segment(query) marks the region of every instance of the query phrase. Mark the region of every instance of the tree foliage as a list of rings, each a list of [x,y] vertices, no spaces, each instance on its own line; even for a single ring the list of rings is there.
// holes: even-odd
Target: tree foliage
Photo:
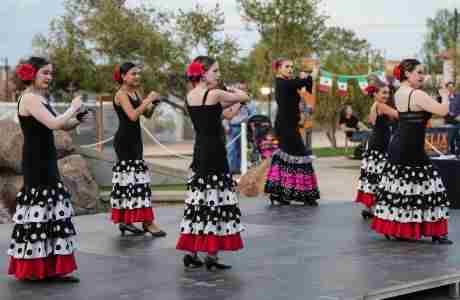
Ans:
[[[436,56],[446,50],[455,48],[456,35],[455,28],[455,17],[454,12],[447,9],[438,10],[434,18],[429,18],[427,21],[427,32],[423,47],[423,51],[424,61],[429,73],[436,74],[442,73],[442,61]],[[460,20],[458,20],[458,29],[460,29]]]
[[[243,18],[249,27],[254,26],[260,35],[262,41],[270,50],[270,59],[281,57],[285,57],[294,58],[307,56],[320,50],[320,42],[321,34],[324,30],[326,17],[319,13],[318,6],[321,0],[272,0],[268,1],[250,0],[237,0]]]
[[[353,31],[331,26],[324,34],[324,41],[326,44],[321,56],[321,67],[335,74],[348,75],[358,75],[367,74],[371,70],[383,69],[383,57],[376,51],[371,49],[369,44],[366,40],[358,38]],[[314,116],[315,120],[325,127],[332,145],[336,146],[335,132],[337,125],[339,112],[345,104],[351,104],[353,109],[360,119],[364,119],[368,115],[372,100],[367,96],[363,94],[356,80],[349,80],[347,96],[343,97],[337,96],[337,87],[335,83],[330,93],[326,94],[322,93],[318,93],[318,98]]]
[[[191,56],[206,55],[216,58],[221,66],[222,79],[227,82],[231,82],[248,79],[248,70],[246,60],[240,56],[240,48],[236,40],[224,33],[225,14],[218,3],[213,8],[207,9],[199,5],[195,5],[191,10],[185,11],[179,8],[176,18],[176,32],[183,46]]]

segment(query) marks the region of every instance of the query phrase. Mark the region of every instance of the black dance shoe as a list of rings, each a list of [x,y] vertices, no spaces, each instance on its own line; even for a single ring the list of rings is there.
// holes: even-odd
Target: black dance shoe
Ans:
[[[140,235],[144,234],[144,231],[131,224],[127,224],[121,223],[119,225],[119,229],[121,233],[122,236],[124,236],[126,231],[130,232],[135,235]]]
[[[306,205],[308,205],[313,207],[317,207],[319,205],[317,201],[318,200],[312,199],[313,200],[309,200],[303,203]]]
[[[161,230],[162,229],[156,230],[152,229],[150,225],[143,224],[143,230],[145,233],[149,233],[153,236],[151,237],[164,237],[168,234],[165,231]]]
[[[217,257],[213,257],[207,256],[205,259],[205,264],[208,271],[212,271],[214,268],[218,270],[224,270],[233,268],[229,265],[226,265],[218,262],[218,258]]]
[[[280,196],[276,195],[276,196],[272,194],[271,196],[270,194],[270,199],[271,205],[276,205],[274,204],[279,203],[279,205],[290,205],[290,202],[281,198]]]
[[[55,276],[47,278],[45,280],[50,282],[54,282],[71,283],[79,283],[80,281],[81,280],[77,277],[72,275],[69,275],[65,276]]]
[[[437,236],[433,236],[432,239],[432,243],[434,244],[438,243],[439,244],[446,244],[448,245],[453,244],[453,241],[452,241],[447,238],[447,236],[443,236],[441,237]]]
[[[362,215],[363,219],[370,219],[374,217],[374,215],[370,212],[366,210],[362,210],[361,213],[361,217]]]
[[[202,260],[197,256],[199,255],[192,255],[188,254],[183,257],[183,262],[185,267],[198,268],[203,266],[204,264]]]

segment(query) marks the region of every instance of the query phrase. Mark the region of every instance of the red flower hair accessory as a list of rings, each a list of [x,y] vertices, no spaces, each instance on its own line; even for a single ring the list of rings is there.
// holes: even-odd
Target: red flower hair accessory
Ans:
[[[275,74],[281,66],[285,59],[277,59],[272,62],[272,69]]]
[[[32,65],[27,63],[28,64],[21,64],[17,66],[16,70],[16,74],[18,77],[19,78],[24,81],[30,81],[34,80],[37,71]]]
[[[199,77],[203,75],[205,73],[204,66],[200,63],[196,61],[193,61],[192,63],[188,65],[186,72],[186,75],[189,77]]]
[[[370,85],[366,87],[365,90],[367,94],[367,95],[371,96],[375,94],[377,92],[377,88],[375,86],[371,85]]]
[[[394,69],[393,71],[393,75],[396,79],[400,80],[401,78],[401,67],[399,63]]]
[[[120,82],[122,78],[121,77],[120,66],[117,64],[115,67],[115,69],[113,75],[113,80],[117,82]]]

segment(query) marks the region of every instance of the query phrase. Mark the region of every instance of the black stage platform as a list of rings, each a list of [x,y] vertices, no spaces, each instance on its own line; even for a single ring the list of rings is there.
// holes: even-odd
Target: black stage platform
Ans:
[[[115,226],[111,225],[107,215],[86,216],[74,218],[79,230],[80,250],[78,254],[79,274],[81,280],[80,284],[34,283],[24,283],[7,276],[4,271],[0,275],[0,300],[92,300],[99,299],[122,300],[170,300],[229,299],[235,300],[286,299],[292,300],[381,299],[454,283],[460,281],[460,234],[458,230],[460,211],[453,211],[450,225],[451,237],[457,244],[449,246],[432,244],[428,241],[420,242],[398,242],[388,241],[370,231],[368,225],[360,216],[361,206],[351,203],[323,204],[316,208],[297,206],[271,207],[264,200],[243,200],[242,205],[247,231],[243,234],[246,248],[238,253],[222,255],[223,260],[233,265],[232,271],[208,272],[204,269],[185,271],[181,261],[182,254],[175,250],[175,242],[178,235],[177,225],[182,213],[181,208],[157,208],[158,220],[169,233],[168,238],[132,237],[120,237]],[[7,250],[11,225],[1,225],[0,230],[1,248]],[[3,271],[7,266],[7,256],[4,255],[0,265]]]

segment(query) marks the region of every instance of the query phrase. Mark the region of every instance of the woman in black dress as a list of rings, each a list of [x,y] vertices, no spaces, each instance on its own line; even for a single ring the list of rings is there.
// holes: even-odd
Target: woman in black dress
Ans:
[[[214,59],[206,56],[199,56],[187,67],[187,76],[193,85],[186,98],[187,107],[196,133],[191,175],[188,181],[183,220],[180,225],[181,232],[176,248],[191,253],[184,256],[183,261],[185,266],[199,267],[203,265],[202,260],[198,257],[197,252],[206,252],[207,256],[204,262],[208,270],[215,268],[220,269],[229,269],[229,265],[218,262],[217,255],[219,251],[235,251],[243,248],[243,243],[239,233],[244,229],[240,221],[241,212],[238,205],[238,196],[234,189],[236,185],[230,173],[225,146],[225,139],[222,124],[222,109],[234,104],[247,101],[249,97],[245,92],[234,88],[227,91],[216,88],[220,76],[219,65]]]
[[[113,168],[113,176],[112,180],[113,186],[111,194],[111,218],[114,223],[118,223],[122,235],[127,231],[137,234],[149,233],[157,238],[167,235],[154,221],[154,214],[151,201],[150,177],[148,167],[143,159],[143,145],[139,118],[143,115],[150,115],[153,110],[153,103],[157,104],[158,94],[152,91],[143,101],[139,95],[138,89],[140,85],[140,68],[132,63],[128,62],[123,64],[115,70],[114,79],[121,85],[114,98],[113,105],[119,120],[119,126],[114,138],[114,147],[117,157],[117,161]],[[132,224],[140,221],[143,226],[143,231]]]
[[[420,89],[424,81],[424,73],[422,65],[416,59],[405,59],[395,70],[395,75],[401,82],[401,86],[395,94],[395,102],[399,115],[399,124],[389,146],[389,159],[382,172],[382,177],[376,195],[375,216],[371,227],[377,232],[383,234],[389,239],[393,237],[404,240],[408,239],[417,240],[423,236],[432,237],[433,243],[446,244],[453,243],[447,238],[448,230],[448,216],[449,204],[446,191],[439,173],[430,161],[425,152],[425,129],[428,121],[433,113],[443,116],[448,113],[448,93],[441,89],[442,103],[438,102]]]
[[[47,97],[49,86],[52,80],[53,65],[43,58],[31,57],[26,63],[19,65],[16,71],[19,78],[27,87],[18,100],[18,117],[24,137],[22,164],[24,179],[24,186],[18,194],[16,199],[17,205],[13,220],[15,224],[12,235],[12,239],[8,253],[10,260],[8,273],[22,280],[33,280],[54,278],[77,282],[78,278],[66,275],[71,273],[77,269],[74,253],[76,246],[74,239],[76,233],[71,220],[73,213],[71,202],[71,194],[61,181],[57,161],[57,153],[54,141],[53,129],[70,130],[76,127],[80,122],[75,118],[78,114],[81,104],[80,97],[74,98],[68,110],[59,116],[51,106]]]
[[[308,205],[317,206],[317,201],[320,197],[317,180],[312,164],[312,160],[303,142],[300,134],[298,130],[298,125],[300,118],[299,104],[301,100],[299,92],[304,87],[310,94],[312,90],[312,79],[301,71],[300,78],[293,78],[293,63],[289,60],[282,59],[275,62],[274,67],[277,73],[275,91],[275,95],[278,106],[278,110],[275,123],[275,131],[279,141],[280,149],[274,152],[265,187],[265,192],[270,194],[270,199],[271,203],[290,204],[291,199]]]
[[[369,116],[369,122],[374,125],[372,133],[368,142],[366,151],[364,152],[361,164],[361,172],[358,184],[358,191],[355,201],[364,204],[367,209],[362,211],[362,217],[368,218],[373,216],[373,208],[375,204],[375,193],[380,181],[380,176],[388,157],[387,150],[391,135],[392,124],[398,117],[398,111],[388,104],[390,97],[390,87],[385,83],[378,80],[373,85],[369,86],[366,90],[369,96],[373,98],[374,102],[371,108]]]

